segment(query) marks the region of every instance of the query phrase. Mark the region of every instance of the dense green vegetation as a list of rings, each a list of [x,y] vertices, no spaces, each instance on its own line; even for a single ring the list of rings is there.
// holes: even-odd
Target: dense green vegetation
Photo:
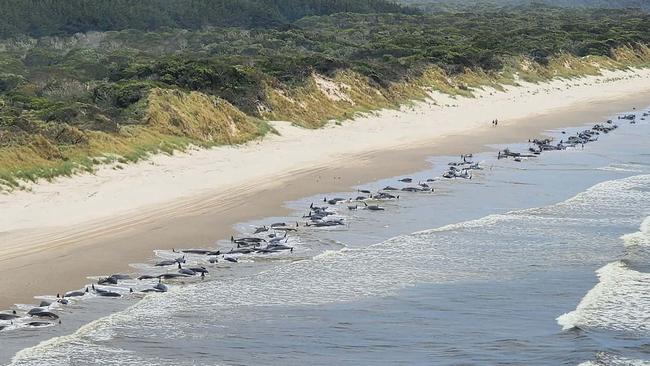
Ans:
[[[425,12],[462,12],[469,11],[473,12],[482,11],[493,11],[499,8],[508,8],[537,5],[574,8],[616,9],[639,9],[645,11],[650,11],[650,2],[643,0],[399,0],[398,2],[413,8],[419,9]]]
[[[307,127],[317,127],[330,118],[346,118],[356,111],[385,107],[426,95],[424,88],[435,88],[445,92],[469,95],[471,86],[515,82],[514,74],[530,80],[597,72],[598,67],[619,67],[644,64],[650,57],[647,46],[650,42],[649,15],[633,10],[572,10],[537,6],[476,12],[417,14],[378,0],[299,1],[287,0],[210,1],[206,0],[122,0],[14,1],[0,0],[0,16],[14,19],[1,25],[5,35],[13,32],[49,36],[33,38],[22,35],[0,40],[0,185],[17,185],[15,178],[30,179],[67,174],[101,162],[137,160],[153,151],[173,151],[190,143],[202,145],[243,142],[270,131],[264,120],[282,118]],[[316,75],[321,75],[342,86],[344,97],[328,97],[321,92]],[[253,7],[228,20],[219,13],[219,6]],[[117,31],[51,36],[93,29]],[[261,3],[265,9],[258,19],[253,14]],[[97,8],[108,12],[101,20]],[[29,4],[34,5],[30,15],[25,15]],[[357,12],[335,13],[343,9]]]
[[[622,8],[639,9],[650,10],[650,3],[644,0],[534,0],[538,3],[552,6],[584,8],[618,9]],[[528,2],[524,0],[509,0],[518,5],[527,4]]]
[[[276,27],[288,26],[293,20],[312,15],[326,15],[342,12],[369,13],[382,13],[411,12],[409,10],[384,0],[181,0],[0,0],[0,38],[18,35],[42,36],[69,35],[80,32],[120,30],[124,29],[155,30],[165,27],[189,29],[199,29],[206,26]]]

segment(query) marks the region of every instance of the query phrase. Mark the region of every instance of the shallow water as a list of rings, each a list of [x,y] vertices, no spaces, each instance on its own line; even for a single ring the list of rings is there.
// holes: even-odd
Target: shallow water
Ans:
[[[19,329],[0,333],[0,361],[18,365],[150,364],[169,365],[216,364],[328,365],[333,364],[442,364],[608,365],[650,364],[650,124],[619,121],[621,128],[582,148],[553,152],[518,163],[511,160],[497,160],[492,152],[473,157],[486,169],[475,172],[472,180],[435,181],[436,193],[401,194],[400,200],[382,203],[386,212],[348,211],[345,204],[335,207],[348,225],[339,228],[301,230],[288,241],[296,248],[293,253],[241,260],[239,264],[214,266],[208,279],[171,287],[170,293],[150,295],[141,300],[128,296],[121,300],[92,298],[61,309],[63,325],[44,329]],[[270,218],[262,222],[243,223],[237,228],[248,233],[253,225],[299,219],[311,202],[323,201],[321,196],[287,203],[297,211],[294,218]],[[415,182],[439,175],[455,157],[434,157],[431,169],[411,175]],[[388,185],[403,186],[393,178],[362,186],[374,190]],[[357,193],[340,192],[326,196],[354,197]],[[178,254],[161,251],[158,256],[171,259]],[[523,151],[529,144],[509,147]]]

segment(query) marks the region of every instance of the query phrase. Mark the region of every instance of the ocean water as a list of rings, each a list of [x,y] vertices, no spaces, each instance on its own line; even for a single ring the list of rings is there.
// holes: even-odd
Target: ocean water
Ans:
[[[154,282],[127,281],[121,288],[124,299],[91,298],[56,309],[64,324],[41,329],[17,328],[0,332],[0,362],[16,365],[306,365],[650,365],[650,125],[639,118],[638,124],[615,120],[621,128],[584,147],[548,153],[520,162],[496,158],[494,151],[473,156],[485,169],[475,172],[471,180],[435,180],[435,193],[400,193],[400,200],[380,203],[386,211],[348,210],[345,204],[333,208],[347,225],[330,229],[303,228],[288,237],[294,253],[240,257],[240,263],[210,265],[201,256],[188,256],[189,262],[204,265],[212,272],[205,281],[169,282],[170,292],[143,296],[126,294],[129,287],[144,288]],[[322,204],[323,197],[355,197],[356,192],[336,192],[287,203],[296,215],[237,225],[242,234],[263,223],[301,221],[310,203]],[[449,163],[459,157],[431,157],[431,168],[411,175],[415,182],[439,176]],[[358,187],[376,190],[387,185],[404,186],[394,177]],[[159,258],[174,258],[179,254],[159,250]],[[153,271],[150,263],[133,265],[140,271]],[[528,143],[508,146],[514,150],[526,150]],[[560,130],[548,132],[558,139],[565,137]],[[219,241],[216,247],[229,247],[228,241]],[[565,130],[569,135],[583,127]]]

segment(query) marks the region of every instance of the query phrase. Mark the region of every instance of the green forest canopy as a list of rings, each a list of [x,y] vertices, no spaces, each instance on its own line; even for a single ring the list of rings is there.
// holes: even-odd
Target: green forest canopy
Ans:
[[[18,35],[27,35],[36,37],[73,34],[79,32],[121,30],[125,29],[154,30],[165,27],[189,29],[199,29],[205,26],[275,27],[287,24],[304,16],[317,15],[325,15],[342,12],[365,13],[410,13],[414,11],[385,0],[0,0],[0,38]]]
[[[0,96],[8,106],[16,106],[16,110],[34,110],[51,122],[69,116],[58,109],[83,108],[77,115],[90,115],[90,111],[104,111],[117,118],[154,85],[201,91],[225,99],[247,113],[256,114],[258,104],[264,102],[263,85],[299,85],[313,70],[329,76],[339,70],[352,70],[373,80],[381,87],[416,76],[426,66],[437,65],[452,75],[466,68],[491,72],[501,70],[504,59],[519,55],[528,56],[543,64],[552,55],[564,52],[579,56],[592,55],[608,55],[612,48],[630,44],[650,44],[649,15],[628,10],[573,10],[550,8],[527,8],[517,10],[456,14],[438,13],[429,15],[340,13],[335,15],[306,17],[291,23],[291,27],[246,29],[237,27],[215,27],[192,31],[169,29],[153,32],[130,30],[100,34],[95,36],[79,36],[55,40],[44,39],[38,42],[6,42],[6,52],[0,52]],[[77,91],[56,95],[64,86]]]
[[[420,9],[427,12],[433,12],[448,11],[455,12],[470,11],[474,12],[481,11],[492,11],[498,8],[508,8],[539,5],[546,6],[576,8],[611,9],[639,9],[645,11],[650,11],[650,1],[644,0],[398,0],[397,2],[404,5]]]

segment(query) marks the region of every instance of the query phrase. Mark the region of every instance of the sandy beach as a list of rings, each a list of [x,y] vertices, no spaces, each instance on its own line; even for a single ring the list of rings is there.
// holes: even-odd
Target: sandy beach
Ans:
[[[488,89],[478,92],[476,98],[456,98],[432,92],[430,100],[397,110],[386,110],[319,130],[300,129],[283,122],[273,122],[280,133],[246,145],[192,151],[172,156],[157,155],[150,160],[116,169],[112,166],[103,167],[93,175],[88,174],[30,185],[28,190],[0,195],[0,304],[1,309],[18,302],[29,302],[33,295],[52,294],[77,288],[88,282],[86,277],[129,270],[129,264],[151,259],[153,249],[204,247],[231,235],[233,223],[285,213],[283,202],[316,193],[345,190],[358,184],[379,178],[411,172],[427,164],[423,158],[435,154],[459,154],[486,150],[485,144],[524,141],[551,128],[599,121],[613,113],[647,105],[650,100],[650,70],[627,71],[605,72],[603,76],[508,87],[504,93]],[[497,117],[500,126],[494,128],[489,122]]]

